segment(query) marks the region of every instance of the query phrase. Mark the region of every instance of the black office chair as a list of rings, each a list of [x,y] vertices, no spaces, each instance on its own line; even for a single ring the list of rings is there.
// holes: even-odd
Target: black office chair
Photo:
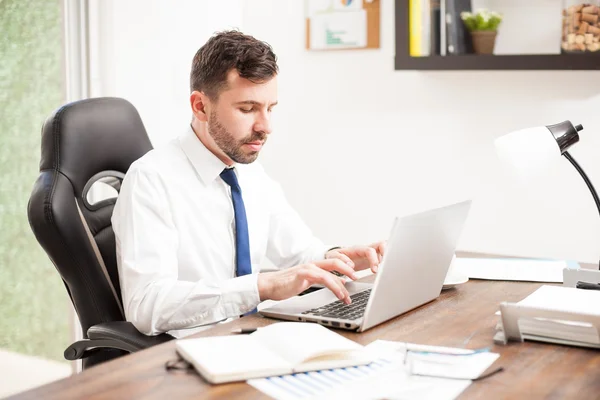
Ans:
[[[110,220],[116,197],[106,199],[94,204],[88,202],[88,193],[95,182],[102,182],[111,186],[118,192],[125,174],[131,163],[153,148],[137,110],[127,100],[116,98],[95,98],[71,103],[56,110],[47,120],[42,129],[40,175],[35,183],[28,205],[28,217],[33,232],[60,274],[76,311],[86,339],[73,343],[63,353],[67,360],[83,359],[84,368],[173,339],[170,335],[147,336],[142,334],[129,322],[125,322],[116,261],[115,239]]]

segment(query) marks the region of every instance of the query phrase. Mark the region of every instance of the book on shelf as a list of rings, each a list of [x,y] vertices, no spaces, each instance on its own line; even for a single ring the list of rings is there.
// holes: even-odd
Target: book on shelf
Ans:
[[[461,18],[460,14],[463,12],[470,12],[472,9],[471,0],[445,0],[446,6],[445,11],[447,55],[457,55],[473,53],[473,47],[471,37]]]
[[[441,9],[440,0],[431,0],[430,3],[429,17],[430,23],[430,43],[429,55],[441,55]]]
[[[409,0],[409,56],[416,57],[434,55],[456,55],[473,53],[473,49],[471,37],[460,17],[460,12],[471,11],[471,0]]]
[[[409,54],[414,57],[426,56],[430,54],[431,29],[430,26],[430,0],[409,0]]]
[[[440,43],[440,55],[445,56],[447,51],[447,44],[446,13],[446,6],[447,0],[440,0],[440,25],[439,29]]]

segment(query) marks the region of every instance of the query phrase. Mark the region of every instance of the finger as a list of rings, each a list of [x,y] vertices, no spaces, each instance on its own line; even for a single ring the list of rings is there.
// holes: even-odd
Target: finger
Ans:
[[[326,271],[336,271],[349,277],[354,280],[358,278],[353,268],[349,266],[341,260],[336,258],[331,259],[316,261],[315,263],[316,266]]]
[[[327,273],[323,271],[325,277],[325,281],[323,283],[325,286],[330,287],[327,282],[331,282],[331,287],[336,287],[338,291],[338,298],[346,304],[351,304],[351,299],[349,293],[345,286],[345,282],[343,278],[337,277],[331,274]]]
[[[325,271],[314,264],[309,264],[309,269],[307,272],[307,279],[311,280],[313,284],[314,283],[318,283],[322,284],[330,290],[342,301],[347,304],[350,304],[351,300],[348,292],[344,285],[343,281],[339,278]]]
[[[328,255],[327,259],[332,259],[336,258],[339,259],[347,264],[351,267],[354,268],[355,266],[353,260],[345,254],[338,251],[332,251],[328,253]]]
[[[375,249],[371,247],[366,247],[362,248],[363,252],[363,257],[367,259],[369,266],[373,272],[376,272],[378,268],[379,263],[379,259],[377,253]]]
[[[315,264],[310,265],[312,271],[316,274],[315,278],[319,280],[318,282],[324,285],[330,289],[339,299],[349,305],[350,299],[349,294],[345,286],[344,280],[329,273]]]
[[[381,242],[371,245],[371,247],[375,248],[378,254],[379,264],[383,259],[383,255],[384,257],[386,247],[386,243],[385,241],[381,241]]]

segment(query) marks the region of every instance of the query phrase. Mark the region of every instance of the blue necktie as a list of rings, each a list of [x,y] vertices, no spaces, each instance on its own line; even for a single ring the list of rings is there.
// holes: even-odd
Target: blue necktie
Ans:
[[[233,168],[225,168],[219,176],[231,187],[231,193],[234,211],[236,238],[236,276],[242,276],[252,273],[248,229],[246,214],[240,186]],[[253,314],[257,312],[256,308],[243,315]]]
[[[236,246],[236,276],[242,276],[252,273],[250,252],[248,228],[245,208],[240,187],[235,173],[233,168],[226,168],[220,175],[223,180],[231,187],[231,193],[234,210],[235,220]]]

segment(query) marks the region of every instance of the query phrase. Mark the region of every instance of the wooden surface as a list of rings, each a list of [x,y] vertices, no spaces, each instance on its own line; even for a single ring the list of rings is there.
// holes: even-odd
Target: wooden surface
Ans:
[[[529,399],[600,398],[600,351],[531,342],[510,344],[506,346],[494,346],[492,338],[498,317],[494,315],[501,301],[519,301],[539,287],[539,283],[489,281],[471,280],[467,283],[446,291],[435,301],[360,334],[336,330],[340,334],[365,345],[377,339],[395,340],[426,344],[461,347],[468,338],[467,348],[490,346],[501,356],[491,368],[503,366],[505,371],[471,385],[459,398],[472,399],[525,398]],[[165,371],[165,363],[176,358],[175,342],[169,342],[92,368],[82,373],[15,396],[16,399],[169,399],[258,399],[267,397],[245,383],[210,386],[195,372]],[[195,336],[208,336],[228,334],[233,327],[254,327],[267,325],[277,321],[254,315],[214,327]]]

